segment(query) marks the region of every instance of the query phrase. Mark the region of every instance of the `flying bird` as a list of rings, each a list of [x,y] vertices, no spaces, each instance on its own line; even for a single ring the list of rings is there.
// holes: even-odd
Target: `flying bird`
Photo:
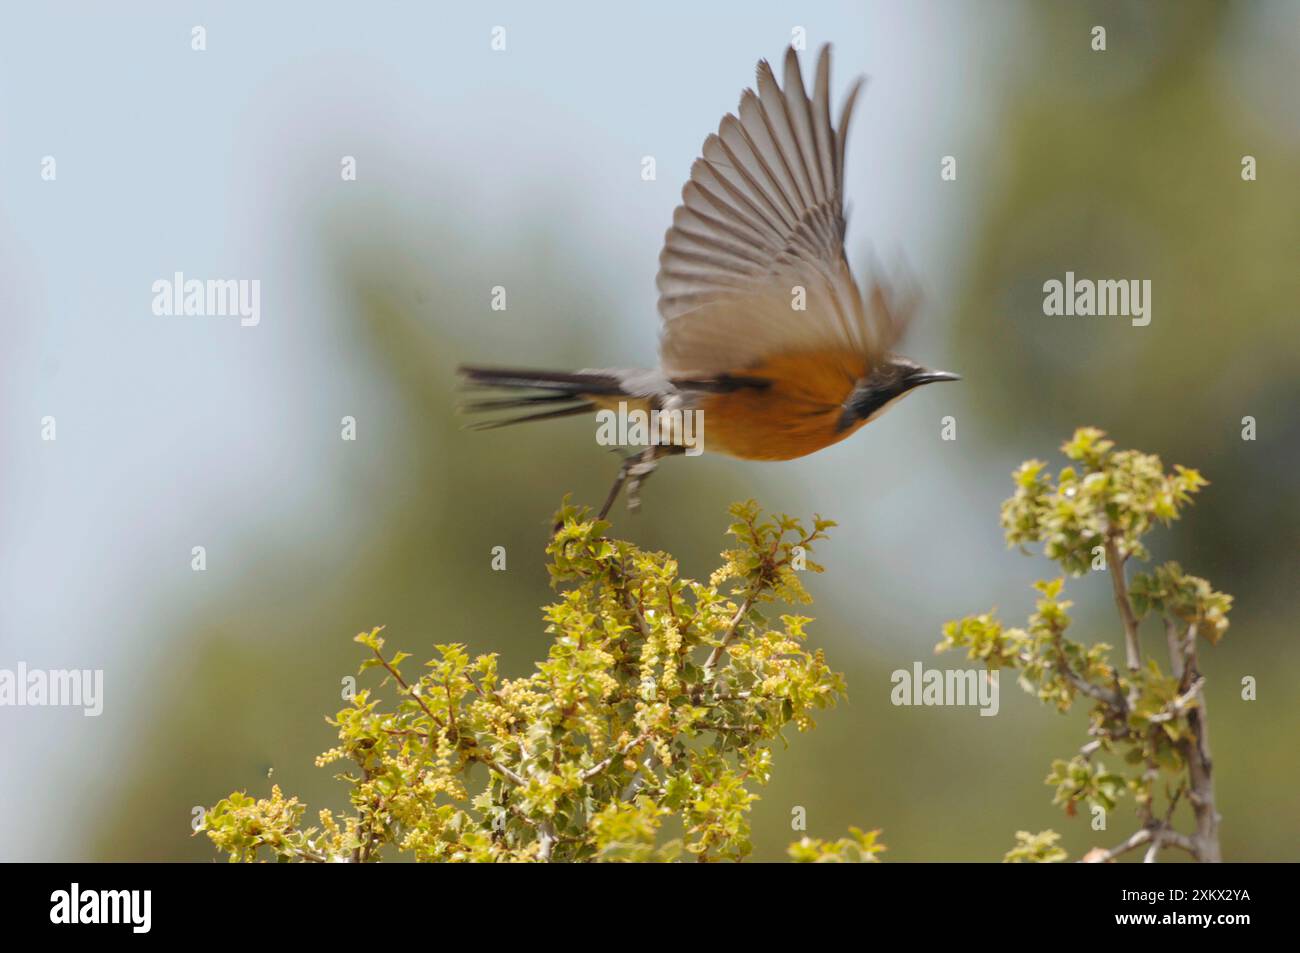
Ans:
[[[743,91],[736,114],[727,114],[704,142],[665,237],[657,280],[661,325],[658,369],[591,369],[568,372],[477,366],[459,367],[468,386],[513,393],[463,404],[468,412],[528,411],[476,423],[477,430],[601,411],[634,411],[675,422],[692,413],[704,422],[702,449],[748,460],[786,460],[805,456],[847,438],[919,385],[960,379],[955,374],[928,369],[893,352],[915,309],[916,294],[894,290],[875,280],[864,296],[844,255],[846,216],[843,185],[848,126],[863,78],[852,84],[834,125],[830,113],[830,47],[825,45],[818,56],[811,98],[807,94],[794,48],[785,53],[782,85],[767,60],[758,62],[756,88]],[[640,487],[663,457],[688,451],[679,423],[664,430],[665,438],[627,455],[599,514],[603,519],[626,483],[630,509],[637,507]]]

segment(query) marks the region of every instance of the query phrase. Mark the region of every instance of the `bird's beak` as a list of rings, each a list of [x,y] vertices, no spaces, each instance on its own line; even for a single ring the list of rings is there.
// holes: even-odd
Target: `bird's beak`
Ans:
[[[961,379],[959,375],[944,371],[926,370],[913,375],[908,379],[908,383],[913,387],[936,382],[947,381],[957,381]]]

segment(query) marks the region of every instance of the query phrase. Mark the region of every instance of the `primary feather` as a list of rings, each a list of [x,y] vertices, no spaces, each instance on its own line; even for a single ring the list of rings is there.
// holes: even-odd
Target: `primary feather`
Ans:
[[[845,349],[874,363],[894,343],[897,321],[865,303],[844,254],[844,147],[861,79],[853,83],[835,127],[830,120],[830,53],[827,45],[818,56],[811,100],[806,92],[795,50],[786,50],[783,89],[767,61],[759,61],[755,90],[743,91],[736,115],[728,114],[705,142],[665,238],[657,281],[662,327],[660,346],[662,367],[669,376],[721,374],[756,366],[774,355],[796,351]],[[803,289],[805,310],[794,310],[795,288]]]

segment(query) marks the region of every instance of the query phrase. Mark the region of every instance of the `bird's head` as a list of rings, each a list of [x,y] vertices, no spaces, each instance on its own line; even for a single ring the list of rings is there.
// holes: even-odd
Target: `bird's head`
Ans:
[[[868,376],[859,380],[855,388],[843,405],[843,412],[840,419],[840,428],[845,429],[859,422],[869,421],[880,415],[890,405],[918,386],[935,382],[960,380],[959,376],[950,372],[931,370],[903,357],[892,357],[879,363]]]

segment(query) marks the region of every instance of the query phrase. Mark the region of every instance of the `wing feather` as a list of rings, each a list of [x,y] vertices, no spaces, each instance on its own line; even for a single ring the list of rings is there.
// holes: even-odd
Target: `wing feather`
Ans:
[[[767,61],[757,64],[755,89],[742,92],[736,114],[727,114],[704,143],[665,238],[657,281],[662,325],[660,351],[665,371],[675,375],[713,375],[741,371],[783,351],[818,348],[850,349],[871,361],[893,344],[900,322],[881,314],[877,296],[865,303],[844,254],[845,215],[843,190],[845,139],[862,80],[853,83],[841,109],[838,125],[832,125],[830,106],[830,54],[828,45],[818,55],[811,99],[804,85],[796,51],[786,51],[781,85]],[[799,289],[803,289],[804,310],[793,308]]]

